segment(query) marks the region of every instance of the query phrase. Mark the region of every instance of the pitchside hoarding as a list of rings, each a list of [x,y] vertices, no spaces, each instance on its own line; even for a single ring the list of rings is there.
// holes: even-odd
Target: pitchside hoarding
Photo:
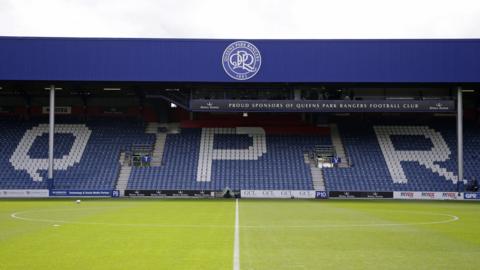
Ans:
[[[50,196],[53,197],[119,197],[120,194],[118,190],[50,190]]]
[[[202,198],[215,197],[215,192],[210,190],[125,190],[124,195],[130,197],[197,197]]]
[[[423,192],[401,191],[395,191],[393,195],[394,199],[416,200],[463,200],[463,198],[462,193],[454,192]]]
[[[455,110],[455,105],[453,100],[190,100],[190,108],[192,111],[227,112],[451,112]]]
[[[464,200],[480,200],[480,193],[476,192],[465,192],[463,195]]]
[[[328,193],[325,191],[316,191],[315,194],[316,199],[328,199]]]
[[[16,189],[12,189],[10,190],[0,190],[0,198],[42,198],[49,197],[49,190],[43,189],[32,189],[34,190],[28,189],[24,189],[20,190]]]
[[[284,199],[291,198],[297,198],[312,199],[316,198],[316,192],[313,190],[241,190],[241,197],[244,198],[286,198]]]
[[[393,192],[373,192],[353,191],[330,191],[329,193],[329,197],[332,198],[353,198],[351,199],[358,198],[380,198],[378,199],[389,198],[389,199],[393,198]]]

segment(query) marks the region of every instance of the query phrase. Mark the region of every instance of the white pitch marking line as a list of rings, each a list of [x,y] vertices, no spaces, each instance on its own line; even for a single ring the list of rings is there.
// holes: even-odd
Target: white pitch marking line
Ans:
[[[436,221],[428,222],[404,223],[388,223],[344,224],[330,224],[308,225],[247,225],[239,226],[238,203],[238,198],[236,204],[236,221],[235,225],[236,233],[240,228],[249,229],[299,229],[297,228],[306,229],[334,228],[355,227],[377,227],[400,226],[425,225],[430,225],[451,223],[460,220],[458,216],[447,214],[410,211],[396,211],[399,212],[403,212],[436,216],[441,216],[448,217],[448,219]],[[67,224],[90,225],[120,226],[143,227],[181,228],[231,228],[231,225],[212,225],[204,224],[206,225],[186,224],[144,224],[112,223],[90,222],[78,222],[65,220],[49,219],[41,219],[24,217],[20,215],[32,212],[30,211],[24,211],[20,212],[11,213],[10,218],[31,222],[54,223]],[[71,210],[69,209],[37,209],[36,212],[40,211],[45,212]],[[85,208],[82,210],[97,209],[120,209],[124,207],[101,207],[96,208]]]
[[[235,220],[234,239],[234,243],[233,262],[233,270],[240,270],[240,248],[239,229],[239,203],[238,199],[236,199],[235,216]]]

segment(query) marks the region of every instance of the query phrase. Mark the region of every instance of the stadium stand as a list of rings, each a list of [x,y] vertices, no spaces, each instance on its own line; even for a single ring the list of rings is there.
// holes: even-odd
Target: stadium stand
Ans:
[[[180,134],[167,134],[162,167],[151,167],[133,168],[128,187],[130,189],[172,189],[201,190],[221,190],[225,188],[238,189],[271,189],[312,190],[312,179],[309,166],[304,159],[304,154],[314,148],[318,144],[329,144],[330,137],[318,134],[290,135],[268,134],[263,128],[184,128]]]
[[[456,191],[456,141],[454,123],[431,123],[427,125],[401,125],[370,124],[349,122],[339,125],[342,137],[352,165],[348,168],[324,168],[324,176],[328,190],[353,191]],[[479,178],[480,172],[478,166],[478,157],[480,133],[472,128],[466,127],[465,134],[465,144],[469,146],[465,148],[465,179]]]
[[[314,188],[313,171],[306,154],[319,145],[332,145],[332,139],[328,130],[299,124],[282,128],[278,123],[261,127],[249,127],[244,125],[259,123],[253,122],[243,123],[225,120],[222,124],[205,121],[183,123],[178,133],[162,133],[162,156],[159,163],[144,167],[132,167],[125,176],[128,181],[125,185],[127,189],[177,190],[268,189],[309,190]],[[456,137],[454,123],[429,121],[429,125],[400,123],[393,125],[387,121],[366,124],[358,121],[338,121],[338,135],[343,143],[345,158],[349,160],[350,165],[321,169],[321,175],[328,191],[455,191],[457,179],[456,172]],[[158,140],[157,132],[149,132],[143,122],[128,120],[97,119],[93,121],[60,121],[56,127],[55,148],[55,189],[112,189],[116,187],[121,167],[121,158],[125,156],[125,149],[136,144],[150,145],[153,150]],[[46,187],[48,144],[48,125],[33,121],[27,122],[1,120],[0,155],[0,189],[41,189]],[[465,179],[479,178],[480,131],[467,125],[465,131]]]
[[[132,121],[111,121],[99,119],[80,124],[68,121],[56,126],[55,168],[54,183],[56,189],[113,189],[120,169],[119,159],[120,151],[132,144],[149,141],[153,144],[154,138],[149,134],[145,134],[143,124]],[[0,189],[38,189],[47,187],[47,174],[48,142],[48,125],[31,122],[18,122],[0,121],[0,129],[2,129],[2,136],[0,140]]]

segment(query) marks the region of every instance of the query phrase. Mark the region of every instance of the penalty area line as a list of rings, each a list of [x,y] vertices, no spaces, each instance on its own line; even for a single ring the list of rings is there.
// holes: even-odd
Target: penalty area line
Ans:
[[[240,245],[239,240],[240,242],[239,235],[239,201],[237,197],[235,205],[235,221],[234,238],[234,242],[233,261],[233,270],[240,270]]]

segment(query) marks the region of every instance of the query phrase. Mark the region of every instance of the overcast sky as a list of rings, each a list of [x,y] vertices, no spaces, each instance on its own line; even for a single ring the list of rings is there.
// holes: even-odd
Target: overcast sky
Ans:
[[[342,38],[480,38],[480,0],[281,0],[96,0],[0,0],[0,36],[64,36],[87,37],[147,37],[170,38],[222,38],[245,39],[294,38],[311,39]]]

